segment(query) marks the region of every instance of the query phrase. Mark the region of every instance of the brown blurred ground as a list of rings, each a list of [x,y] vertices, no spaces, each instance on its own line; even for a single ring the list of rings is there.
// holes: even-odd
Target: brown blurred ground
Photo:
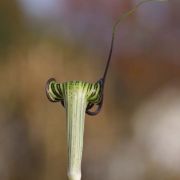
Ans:
[[[94,82],[99,78],[103,70],[110,37],[110,27],[118,14],[133,6],[133,1],[112,2],[106,1],[90,1],[84,2],[78,1],[68,2],[64,20],[61,19],[61,12],[58,16],[63,25],[47,31],[49,25],[39,20],[33,24],[33,20],[26,17],[17,2],[8,0],[0,0],[0,79],[1,83],[0,90],[0,179],[5,180],[52,180],[66,179],[67,154],[66,143],[66,126],[64,109],[58,104],[53,104],[48,101],[45,95],[44,87],[48,78],[54,77],[59,81],[65,81],[74,79]],[[121,25],[117,34],[113,59],[107,81],[106,88],[104,106],[101,113],[95,117],[86,117],[85,138],[83,161],[82,165],[83,179],[90,180],[176,180],[180,179],[180,97],[180,54],[179,50],[180,40],[179,22],[180,14],[179,1],[171,1],[166,5],[162,4],[153,5],[141,7],[147,9],[155,9],[156,15],[150,18],[151,27],[146,21],[147,15],[141,20],[142,12],[138,12]],[[153,24],[159,12],[165,6],[163,22],[159,22],[160,25]],[[59,21],[56,16],[55,25]]]

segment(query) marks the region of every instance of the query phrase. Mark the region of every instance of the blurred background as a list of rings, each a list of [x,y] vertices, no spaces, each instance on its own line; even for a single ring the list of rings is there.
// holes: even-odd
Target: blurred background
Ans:
[[[58,104],[52,104],[47,100],[44,89],[46,81],[51,77],[55,77],[59,82],[71,80],[82,80],[90,82],[95,82],[100,78],[103,72],[109,49],[113,24],[119,15],[130,9],[139,1],[135,0],[49,0],[0,0],[0,135],[0,180],[66,180],[67,155],[66,138],[66,129],[65,110]],[[180,0],[169,0],[169,2],[161,3],[151,2],[140,7],[133,16],[127,18],[119,27],[116,36],[112,62],[110,67],[106,84],[104,104],[102,111],[98,116],[92,117],[86,116],[83,159],[82,166],[82,180],[180,180],[180,49]]]

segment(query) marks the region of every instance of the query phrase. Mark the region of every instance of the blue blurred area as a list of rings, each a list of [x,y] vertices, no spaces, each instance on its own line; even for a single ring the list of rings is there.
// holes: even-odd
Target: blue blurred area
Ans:
[[[22,15],[23,23],[30,27],[37,27],[37,29],[41,29],[42,33],[49,32],[53,35],[57,35],[62,36],[67,38],[81,41],[85,45],[92,47],[90,48],[101,49],[93,45],[96,44],[100,44],[103,48],[108,46],[109,38],[110,40],[112,26],[118,16],[127,10],[133,7],[137,1],[125,1],[117,2],[115,1],[110,3],[107,1],[95,1],[97,2],[89,1],[84,2],[82,1],[72,1],[72,2],[60,0],[55,0],[51,1],[47,0],[42,2],[41,1],[25,0],[18,0],[19,12],[23,13]],[[170,1],[172,2],[162,3],[158,2],[158,3],[151,2],[139,8],[133,16],[128,18],[126,22],[122,22],[122,26],[119,30],[120,35],[117,39],[118,42],[124,42],[118,44],[121,46],[117,51],[123,50],[127,49],[124,45],[125,42],[129,46],[128,51],[135,48],[137,44],[147,38],[151,38],[152,35],[161,36],[168,33],[172,28],[176,28],[178,26],[178,22],[176,23],[174,19],[170,19],[174,16],[178,16],[178,10],[172,10],[176,5],[176,1]],[[135,45],[131,46],[133,41],[137,41]],[[175,22],[172,26],[168,24],[172,22]],[[120,39],[124,37],[126,39]]]

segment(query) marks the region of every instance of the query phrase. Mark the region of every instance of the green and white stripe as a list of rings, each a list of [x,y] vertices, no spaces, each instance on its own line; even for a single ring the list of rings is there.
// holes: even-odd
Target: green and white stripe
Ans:
[[[72,81],[59,84],[53,79],[49,81],[47,89],[47,94],[50,100],[54,102],[60,101],[64,101],[64,105],[66,110],[67,124],[67,131],[68,153],[68,174],[69,180],[80,180],[81,178],[81,165],[83,145],[84,125],[85,118],[85,114],[88,103],[92,103],[96,104],[100,102],[101,98],[101,87],[99,83],[90,83],[79,81]]]

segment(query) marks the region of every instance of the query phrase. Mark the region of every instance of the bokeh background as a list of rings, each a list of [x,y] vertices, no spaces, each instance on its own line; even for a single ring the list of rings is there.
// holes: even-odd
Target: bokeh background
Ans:
[[[90,82],[96,82],[102,75],[109,50],[112,26],[118,16],[135,5],[139,1],[131,0],[34,0],[0,0],[0,140],[0,180],[66,180],[67,155],[66,138],[66,123],[64,109],[58,104],[51,104],[46,97],[44,87],[48,78],[55,77],[59,82],[71,80],[82,80]],[[180,36],[180,0],[169,0],[169,2],[161,3],[151,2],[140,7],[133,16],[127,18],[119,27],[116,36],[112,62],[110,67],[106,84],[104,105],[100,115],[93,117],[86,116],[83,159],[82,166],[82,180],[180,180],[180,174]]]

